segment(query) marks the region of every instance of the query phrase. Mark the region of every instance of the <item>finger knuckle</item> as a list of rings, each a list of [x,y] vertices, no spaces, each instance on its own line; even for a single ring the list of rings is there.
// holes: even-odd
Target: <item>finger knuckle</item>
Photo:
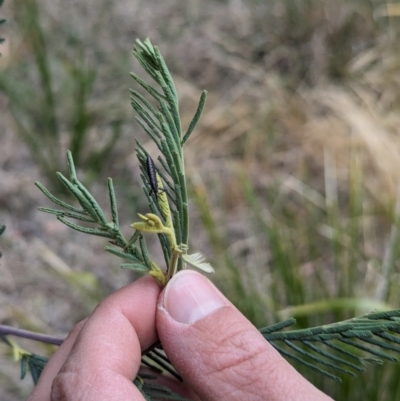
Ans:
[[[84,396],[86,384],[81,375],[75,372],[60,372],[53,381],[51,391],[51,401],[85,401],[86,397]]]

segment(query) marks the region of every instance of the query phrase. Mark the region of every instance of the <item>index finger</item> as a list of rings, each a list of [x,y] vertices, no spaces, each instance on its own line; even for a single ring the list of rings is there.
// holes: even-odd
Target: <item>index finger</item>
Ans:
[[[158,284],[150,277],[145,277],[125,287],[108,297],[100,303],[81,329],[69,354],[63,366],[54,379],[51,394],[31,399],[50,400],[77,401],[83,399],[110,400],[144,400],[132,382],[139,369],[141,357],[141,350],[147,348],[157,340],[157,334],[155,326],[155,315],[157,299],[160,292]],[[40,382],[35,392],[40,393]]]

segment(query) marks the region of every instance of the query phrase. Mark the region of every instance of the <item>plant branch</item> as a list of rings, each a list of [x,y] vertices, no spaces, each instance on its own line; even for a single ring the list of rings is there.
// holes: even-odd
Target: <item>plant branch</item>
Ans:
[[[65,337],[59,337],[35,332],[21,329],[1,324],[0,325],[0,336],[10,335],[18,337],[46,343],[56,345],[61,345],[65,339]]]

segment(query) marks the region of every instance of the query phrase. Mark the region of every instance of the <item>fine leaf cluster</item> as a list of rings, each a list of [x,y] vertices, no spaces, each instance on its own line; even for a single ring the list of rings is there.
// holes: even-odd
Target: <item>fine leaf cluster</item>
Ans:
[[[162,155],[157,158],[162,168],[157,168],[157,172],[163,180],[166,193],[171,202],[175,233],[178,244],[188,245],[189,225],[187,192],[184,165],[183,146],[193,131],[200,117],[205,104],[206,92],[202,93],[197,110],[185,134],[182,136],[178,97],[174,83],[163,58],[157,48],[148,39],[143,42],[137,40],[137,45],[134,49],[134,55],[148,74],[161,88],[160,92],[142,80],[137,74],[131,73],[132,78],[146,91],[152,101],[156,103],[157,109],[139,91],[131,89],[131,105],[137,113],[137,121],[156,145]],[[151,186],[145,162],[150,155],[137,140],[136,150],[138,159],[141,164],[142,179],[144,184],[144,191],[149,202],[149,206],[153,213],[163,216],[157,204],[151,196]]]
[[[45,366],[48,361],[48,358],[34,354],[25,353],[22,357],[20,361],[21,371],[21,379],[24,379],[26,375],[28,368],[31,375],[33,381],[35,385],[36,385]]]
[[[48,213],[56,215],[59,221],[73,229],[84,233],[101,237],[108,239],[114,246],[106,246],[105,250],[130,262],[136,270],[149,272],[151,269],[150,257],[143,237],[139,235],[130,242],[119,229],[120,225],[119,220],[115,193],[112,179],[108,178],[108,189],[111,211],[111,220],[109,220],[97,201],[83,184],[78,180],[71,152],[68,152],[67,156],[69,171],[69,179],[65,177],[62,173],[57,173],[60,180],[79,203],[80,207],[76,207],[61,200],[50,193],[43,185],[38,182],[35,183],[40,190],[54,203],[63,209],[55,209],[42,207],[38,210]],[[71,219],[77,220],[82,223],[74,223]],[[139,246],[134,245],[138,238]]]
[[[182,133],[181,123],[179,113],[179,100],[173,80],[164,60],[157,47],[153,46],[148,38],[143,42],[137,39],[137,45],[134,49],[133,53],[143,68],[158,86],[160,90],[142,80],[137,74],[131,73],[132,77],[147,94],[147,98],[137,90],[131,89],[131,104],[137,114],[136,118],[139,124],[156,145],[160,153],[157,159],[161,167],[156,167],[157,174],[162,178],[163,190],[167,195],[169,203],[176,242],[184,254],[188,248],[189,230],[189,219],[187,191],[183,152],[183,146],[193,131],[200,118],[205,103],[206,91],[202,93],[197,110],[185,134]],[[146,163],[150,155],[137,139],[136,153],[140,164],[144,192],[148,200],[150,210],[165,222],[165,217],[160,204],[151,184],[149,173]],[[166,263],[169,267],[171,256],[171,248],[163,235],[159,234],[160,240],[163,250]],[[179,257],[177,271],[183,268],[183,260]]]
[[[351,376],[355,376],[355,372],[366,370],[366,363],[373,363],[382,364],[384,360],[396,362],[397,358],[379,349],[396,352],[400,352],[400,309],[391,311],[370,313],[365,315],[344,321],[322,326],[298,330],[285,331],[281,330],[292,325],[297,321],[293,318],[265,328],[259,329],[264,338],[272,344],[276,350],[286,357],[302,364],[339,382],[341,378],[321,368],[320,365]],[[285,348],[276,343],[282,343]]]
[[[111,210],[111,222],[107,219],[106,214],[95,199],[77,177],[71,151],[67,154],[69,173],[69,180],[62,173],[57,173],[59,179],[80,204],[80,209],[53,196],[41,183],[35,183],[48,198],[63,209],[39,208],[44,212],[54,214],[61,222],[78,231],[107,238],[113,246],[106,246],[105,250],[128,261],[120,267],[149,273],[163,285],[179,270],[188,264],[210,273],[214,271],[199,252],[188,256],[189,219],[186,182],[183,155],[183,146],[193,131],[201,115],[205,101],[206,91],[202,93],[197,110],[186,132],[182,135],[177,92],[170,73],[158,49],[148,39],[143,42],[138,40],[134,52],[135,57],[160,89],[156,89],[142,80],[138,75],[131,73],[132,77],[147,94],[150,101],[137,90],[131,90],[131,103],[137,114],[137,121],[158,147],[160,154],[157,159],[161,167],[155,165],[146,149],[137,141],[136,152],[140,165],[143,187],[151,213],[139,216],[143,221],[131,225],[136,231],[129,239],[125,238],[120,229],[116,199],[112,179],[108,178],[108,188]],[[163,272],[151,258],[147,249],[144,232],[157,233],[164,255],[167,271]],[[155,169],[154,173],[149,170],[149,160]],[[77,224],[70,219],[80,220],[83,224]]]

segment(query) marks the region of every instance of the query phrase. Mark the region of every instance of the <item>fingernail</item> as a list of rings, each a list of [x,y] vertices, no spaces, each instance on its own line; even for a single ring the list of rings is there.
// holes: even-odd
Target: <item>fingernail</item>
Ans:
[[[172,318],[179,322],[188,324],[193,323],[210,314],[221,307],[225,306],[222,296],[212,284],[203,276],[198,273],[188,270],[179,273],[171,279],[167,286],[164,298],[164,306]]]

